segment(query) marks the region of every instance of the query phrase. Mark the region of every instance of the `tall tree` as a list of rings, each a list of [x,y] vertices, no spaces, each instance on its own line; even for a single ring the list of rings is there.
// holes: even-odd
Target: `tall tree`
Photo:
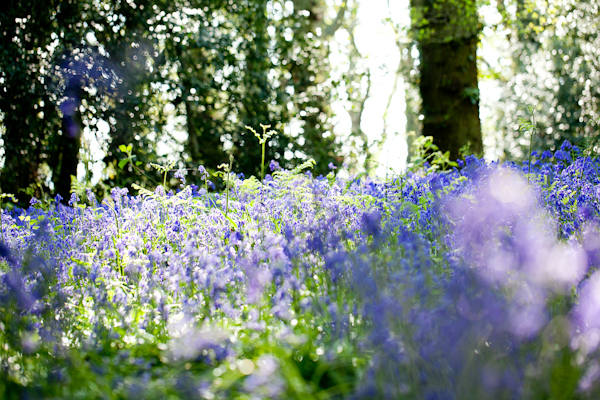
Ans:
[[[71,177],[76,176],[79,159],[78,155],[81,146],[82,120],[80,109],[82,99],[84,91],[81,84],[81,80],[76,76],[72,76],[68,78],[65,93],[66,98],[62,103],[60,107],[63,116],[60,135],[55,138],[56,146],[54,156],[50,164],[57,173],[55,177],[55,191],[63,196],[70,192],[71,186]]]
[[[436,145],[443,151],[449,151],[451,159],[458,158],[460,148],[468,144],[470,152],[481,154],[483,149],[481,127],[479,116],[479,99],[477,57],[477,46],[482,25],[478,15],[476,0],[411,0],[411,15],[413,32],[417,39],[420,56],[419,72],[420,70],[419,87],[422,100],[423,128],[421,133],[425,136],[432,136]]]

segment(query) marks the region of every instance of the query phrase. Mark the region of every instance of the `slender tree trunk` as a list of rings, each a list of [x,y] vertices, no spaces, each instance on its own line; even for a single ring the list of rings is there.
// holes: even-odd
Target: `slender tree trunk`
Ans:
[[[434,143],[444,152],[449,150],[451,159],[458,159],[461,147],[468,146],[469,153],[481,154],[483,149],[479,111],[479,95],[477,73],[477,48],[480,25],[474,0],[412,0],[413,14],[413,29],[419,32],[418,37],[420,56],[420,80],[419,87],[422,99],[422,112],[424,116],[422,135],[434,137]]]
[[[55,192],[59,194],[67,201],[71,186],[71,176],[76,176],[79,159],[79,152],[81,145],[82,122],[81,113],[79,109],[83,92],[79,78],[75,77],[68,82],[65,94],[68,98],[61,104],[62,118],[62,134],[59,139],[58,150],[58,160],[57,169],[53,172],[57,175],[53,180],[55,183]]]
[[[195,124],[195,120],[196,116],[194,110],[194,105],[188,100],[184,100],[185,107],[186,113],[186,121],[188,134],[188,138],[186,144],[186,149],[192,162],[197,163],[201,160],[200,142],[200,138],[197,131]]]

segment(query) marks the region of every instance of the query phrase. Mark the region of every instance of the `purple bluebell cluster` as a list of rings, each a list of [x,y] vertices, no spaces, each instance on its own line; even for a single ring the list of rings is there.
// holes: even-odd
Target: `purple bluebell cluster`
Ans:
[[[283,170],[272,161],[271,173],[261,182],[232,175],[227,207],[225,194],[186,184],[184,174],[176,173],[182,188],[175,193],[160,186],[153,190],[115,188],[101,201],[91,192],[71,195],[68,206],[56,201],[33,201],[28,210],[1,211],[2,235],[0,249],[0,398],[129,398],[276,399],[301,398],[380,399],[597,398],[600,393],[600,286],[599,161],[567,143],[554,153],[534,153],[531,166],[493,163],[467,156],[459,168],[432,173],[416,170],[384,182],[364,176],[341,179]],[[200,166],[203,181],[209,176]]]

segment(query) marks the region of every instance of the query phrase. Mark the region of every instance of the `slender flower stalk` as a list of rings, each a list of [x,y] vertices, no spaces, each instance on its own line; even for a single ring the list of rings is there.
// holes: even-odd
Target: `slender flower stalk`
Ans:
[[[225,191],[226,199],[226,205],[225,216],[229,215],[228,214],[229,208],[229,193],[231,176],[230,175],[232,170],[234,157],[230,153],[229,160],[229,164],[223,163],[216,168],[223,170],[214,174],[217,175],[221,175],[225,182],[226,187]]]
[[[229,197],[230,179],[231,179],[230,173],[231,174],[233,163],[234,158],[232,154],[229,157],[229,165],[227,170],[226,179],[226,210],[225,215],[227,216],[228,215]]]
[[[273,130],[266,131],[272,125],[267,125],[259,124],[263,130],[262,135],[257,133],[252,127],[246,125],[246,129],[247,129],[253,132],[258,139],[261,146],[262,153],[261,158],[261,181],[263,181],[265,176],[265,161],[266,147],[266,143],[272,136],[277,134],[277,132]]]

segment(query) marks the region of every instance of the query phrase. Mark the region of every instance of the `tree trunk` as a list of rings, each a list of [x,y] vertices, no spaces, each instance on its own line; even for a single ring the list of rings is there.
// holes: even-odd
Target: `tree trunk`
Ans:
[[[79,152],[81,145],[82,121],[81,113],[79,109],[83,92],[78,76],[70,79],[69,79],[65,93],[67,99],[61,104],[62,118],[62,134],[58,139],[58,151],[56,155],[58,158],[57,169],[53,172],[58,176],[52,177],[55,184],[55,192],[59,194],[66,200],[68,200],[71,186],[71,176],[76,176],[79,159]]]
[[[422,110],[424,117],[422,135],[427,136],[432,136],[436,144],[444,152],[449,150],[451,159],[457,159],[459,155],[459,149],[465,145],[469,146],[469,152],[482,154],[482,146],[481,129],[479,115],[479,96],[477,86],[477,73],[476,56],[477,38],[469,40],[454,41],[447,43],[433,43],[421,46],[421,64],[420,68],[421,78],[419,86],[422,98]]]
[[[196,115],[194,111],[194,106],[188,99],[184,100],[186,115],[186,122],[188,134],[186,145],[186,150],[189,156],[192,163],[199,163],[202,158],[200,148],[200,143],[201,139],[198,133],[195,125],[195,121]]]
[[[422,135],[434,137],[434,143],[444,152],[449,151],[451,160],[457,159],[461,148],[468,145],[468,153],[482,154],[483,149],[479,111],[479,99],[477,63],[476,53],[480,26],[475,5],[473,0],[444,0],[433,2],[429,0],[413,0],[413,28],[419,30],[420,72],[419,88],[422,100],[423,127]]]

